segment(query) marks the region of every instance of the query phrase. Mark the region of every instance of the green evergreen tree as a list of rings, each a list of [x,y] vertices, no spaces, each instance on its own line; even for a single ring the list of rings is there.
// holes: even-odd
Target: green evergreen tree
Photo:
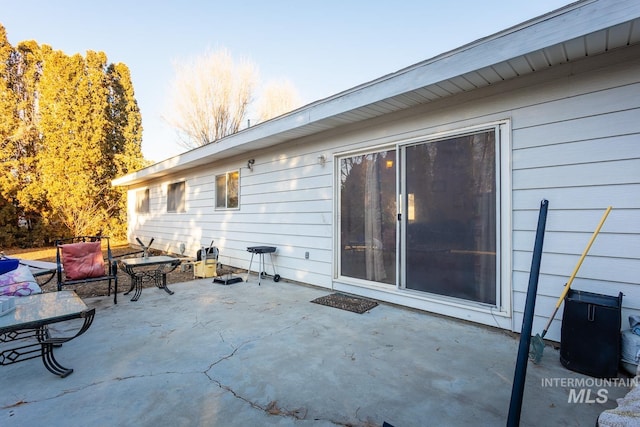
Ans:
[[[38,218],[44,202],[41,194],[31,192],[33,183],[38,181],[36,156],[39,145],[39,132],[37,128],[37,97],[36,86],[39,78],[40,50],[36,42],[23,42],[16,48],[11,47],[7,40],[4,27],[0,25],[0,59],[0,81],[2,82],[0,108],[1,125],[0,136],[1,149],[0,154],[1,165],[0,176],[0,205],[4,214],[1,220],[8,238],[22,240],[26,246],[42,239],[42,229]]]
[[[111,159],[111,179],[141,169],[151,163],[144,160],[141,149],[142,137],[142,117],[135,97],[129,69],[125,64],[119,63],[110,65],[107,70],[107,77],[109,84],[109,102],[108,113],[110,128],[106,137],[105,156]],[[126,224],[127,218],[126,189],[112,187],[110,197],[116,207],[111,214],[111,228],[119,230],[124,235],[127,229],[121,225]]]
[[[16,208],[14,204],[16,189],[16,185],[13,170],[15,166],[15,151],[13,139],[18,124],[17,113],[17,102],[13,88],[11,63],[15,54],[13,48],[8,42],[5,28],[0,24],[0,169],[0,216],[0,245],[11,245],[15,243],[15,239],[18,229]]]
[[[41,179],[39,183],[44,191],[51,210],[51,222],[69,229],[72,234],[82,235],[88,233],[86,222],[89,215],[95,217],[96,212],[86,212],[86,205],[95,193],[92,176],[95,173],[91,164],[87,164],[85,159],[95,157],[94,147],[84,143],[85,136],[89,133],[87,129],[90,116],[81,88],[84,78],[84,59],[79,55],[69,57],[60,51],[54,51],[46,46],[42,72],[39,103],[40,121],[39,126],[43,136],[43,145],[39,155],[39,166],[41,173]]]
[[[42,49],[35,41],[27,41],[18,44],[15,64],[16,76],[14,89],[18,99],[17,109],[19,120],[19,126],[14,138],[18,146],[16,161],[16,165],[19,172],[17,198],[19,205],[20,220],[24,225],[21,229],[21,239],[27,239],[25,243],[30,245],[45,238],[47,224],[46,220],[47,204],[45,194],[37,183],[40,179],[40,172],[37,164],[39,151],[41,146],[41,132],[38,125],[38,86],[41,73],[42,59]]]
[[[0,24],[0,178],[0,225],[4,226],[0,234],[0,245],[10,245],[21,241],[29,246],[62,236],[102,233],[122,238],[126,230],[126,190],[111,188],[110,181],[120,175],[134,171],[148,164],[141,154],[141,119],[128,69],[124,64],[108,64],[105,52],[87,51],[85,57],[79,54],[70,56],[47,45],[39,46],[35,41],[21,42],[16,49],[9,44],[4,27]]]
[[[142,138],[142,117],[135,97],[129,69],[125,64],[118,63],[109,65],[107,72],[109,84],[109,119],[111,127],[107,140],[109,151],[112,156],[114,169],[112,172],[114,177],[135,171],[150,164],[143,159],[141,148]]]

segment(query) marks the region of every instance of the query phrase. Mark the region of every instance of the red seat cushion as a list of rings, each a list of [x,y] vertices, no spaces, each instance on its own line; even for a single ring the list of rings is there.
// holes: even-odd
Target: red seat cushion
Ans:
[[[105,275],[105,266],[102,253],[100,240],[95,242],[84,242],[61,245],[62,261],[67,280],[79,280],[89,278],[100,277]]]

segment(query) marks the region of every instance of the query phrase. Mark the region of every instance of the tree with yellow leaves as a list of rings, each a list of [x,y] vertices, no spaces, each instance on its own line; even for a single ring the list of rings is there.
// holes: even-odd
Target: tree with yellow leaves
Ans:
[[[146,164],[141,154],[141,119],[128,69],[125,64],[108,64],[105,53],[88,51],[84,57],[79,54],[70,56],[47,45],[39,46],[35,41],[21,42],[16,49],[8,44],[4,28],[0,24],[0,123],[0,141],[2,145],[0,179],[0,225],[9,226],[10,232],[0,236],[0,245],[18,243],[36,245],[60,236],[102,233],[118,237],[123,235],[126,227],[125,191],[110,187],[112,178],[137,170]]]

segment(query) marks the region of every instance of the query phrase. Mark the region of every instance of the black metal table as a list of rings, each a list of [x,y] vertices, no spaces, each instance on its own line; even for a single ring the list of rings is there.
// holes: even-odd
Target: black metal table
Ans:
[[[248,282],[249,275],[251,271],[252,262],[254,254],[259,254],[259,265],[258,276],[259,280],[258,284],[261,285],[261,279],[263,276],[267,276],[264,258],[264,255],[268,253],[270,257],[271,263],[274,273],[273,278],[274,282],[278,282],[280,279],[280,275],[276,273],[275,266],[273,262],[272,255],[276,250],[278,248],[271,246],[253,246],[251,247],[247,247],[247,251],[251,253],[251,258],[249,268],[247,272],[247,277],[246,281]]]
[[[135,289],[135,291],[131,301],[138,301],[142,291],[142,286],[145,281],[153,281],[156,287],[163,289],[170,295],[175,294],[166,286],[166,274],[171,272],[177,268],[181,263],[180,259],[168,256],[150,256],[152,257],[131,258],[119,260],[124,270],[131,278],[131,288],[124,294],[126,295]]]
[[[0,353],[0,365],[7,365],[41,357],[44,365],[50,372],[63,378],[72,373],[73,369],[63,367],[54,357],[54,348],[81,335],[88,330],[92,323],[95,315],[95,308],[89,309],[74,291],[59,291],[15,298],[15,310],[0,316],[0,343],[12,343],[10,348],[4,348]],[[79,318],[83,318],[83,324],[75,335],[64,337],[54,337],[50,335],[48,326],[52,324]]]

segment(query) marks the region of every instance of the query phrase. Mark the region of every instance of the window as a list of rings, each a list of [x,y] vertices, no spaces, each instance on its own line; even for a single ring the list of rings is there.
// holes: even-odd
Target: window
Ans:
[[[239,171],[226,172],[225,174],[217,175],[215,179],[216,185],[215,205],[216,209],[237,209],[239,206],[239,196],[238,192],[239,186],[238,184],[239,180]]]
[[[135,192],[136,198],[136,213],[149,213],[149,189],[142,189],[144,190],[139,190]]]
[[[169,184],[167,191],[167,212],[185,212],[185,181]]]

